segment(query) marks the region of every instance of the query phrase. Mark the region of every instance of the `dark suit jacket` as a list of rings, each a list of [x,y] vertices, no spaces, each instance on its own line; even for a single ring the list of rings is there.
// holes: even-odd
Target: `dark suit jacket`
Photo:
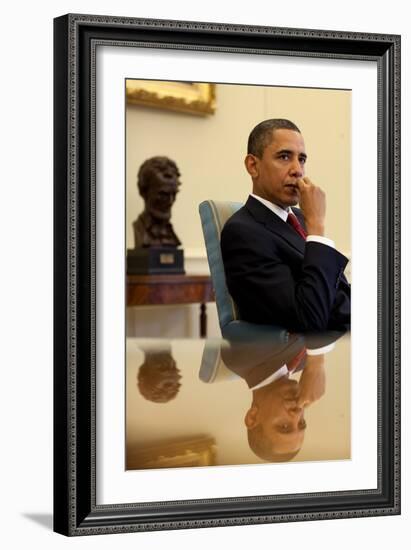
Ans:
[[[238,342],[230,343],[229,347],[222,347],[221,352],[221,357],[227,367],[245,380],[250,388],[258,384],[280,369],[282,366],[290,361],[301,351],[304,346],[304,339],[302,335],[296,333],[289,336],[287,341],[274,343],[269,340],[257,343],[249,342],[240,343]]]
[[[242,320],[262,324],[276,324],[297,331],[347,330],[350,326],[350,287],[343,273],[348,259],[332,247],[316,242],[305,242],[290,225],[286,223],[253,197],[249,197],[246,204],[226,222],[221,235],[221,247],[228,289],[237,305]],[[300,209],[293,208],[294,212],[304,227],[304,221]]]
[[[268,338],[241,342],[236,341],[232,342],[228,341],[229,346],[221,346],[221,357],[227,367],[245,380],[250,388],[258,384],[280,369],[283,365],[288,364],[305,348],[312,350],[326,346],[337,341],[345,332],[327,331],[312,333],[290,333],[287,338],[282,341]],[[302,359],[295,372],[305,367],[305,359]]]

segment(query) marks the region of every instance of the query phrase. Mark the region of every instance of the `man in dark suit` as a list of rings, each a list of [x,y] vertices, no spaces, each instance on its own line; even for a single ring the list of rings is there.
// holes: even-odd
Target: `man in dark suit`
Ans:
[[[260,324],[275,324],[296,331],[347,330],[350,326],[350,287],[343,273],[348,259],[335,249],[334,242],[325,237],[325,193],[305,176],[305,164],[307,157],[303,138],[296,124],[284,119],[270,119],[257,125],[250,134],[245,166],[253,181],[253,191],[245,205],[228,220],[223,229],[221,237],[221,246],[228,288],[239,309],[241,319]]]
[[[344,333],[334,331],[299,334],[295,333],[289,334],[287,338],[278,338],[274,331],[273,337],[253,338],[241,341],[225,341],[221,348],[221,358],[225,366],[245,380],[252,393],[252,402],[246,413],[244,420],[247,430],[248,443],[252,451],[263,460],[278,462],[291,460],[301,449],[307,424],[304,417],[305,409],[313,403],[321,398],[325,391],[325,355],[333,349],[336,342]],[[298,371],[302,371],[298,381],[290,376]]]

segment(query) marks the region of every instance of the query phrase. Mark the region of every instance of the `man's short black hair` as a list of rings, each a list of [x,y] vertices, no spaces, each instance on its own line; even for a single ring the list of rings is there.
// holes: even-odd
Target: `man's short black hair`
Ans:
[[[289,461],[299,453],[300,449],[287,453],[277,453],[275,447],[275,443],[264,435],[263,425],[259,424],[255,427],[247,430],[248,442],[250,448],[256,456],[265,461],[270,462],[285,462]]]
[[[259,123],[251,132],[248,139],[247,154],[251,154],[260,158],[262,157],[265,147],[271,143],[272,139],[272,135],[275,130],[282,129],[286,129],[295,131],[301,133],[298,127],[292,122],[286,119],[269,119]]]

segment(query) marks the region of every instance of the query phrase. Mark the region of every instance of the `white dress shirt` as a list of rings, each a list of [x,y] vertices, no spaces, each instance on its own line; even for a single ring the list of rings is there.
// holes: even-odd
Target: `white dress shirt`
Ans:
[[[289,206],[286,210],[273,203],[255,194],[250,195],[255,198],[283,220],[286,223],[288,215],[291,211],[292,214],[292,210]],[[316,235],[308,235],[306,239],[306,243],[312,241],[321,243],[329,246],[335,249],[335,244],[333,240],[322,236]]]
[[[285,364],[264,380],[258,384],[249,389],[254,390],[264,387],[281,378],[286,375],[288,376],[295,371],[289,371],[286,364]],[[320,348],[312,349],[306,349],[307,356],[313,356],[317,355],[326,354],[332,351],[335,347],[335,342],[333,342]]]

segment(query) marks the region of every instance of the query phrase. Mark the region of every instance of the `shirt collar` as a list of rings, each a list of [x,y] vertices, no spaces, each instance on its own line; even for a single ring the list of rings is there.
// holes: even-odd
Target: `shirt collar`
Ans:
[[[249,389],[254,390],[259,389],[268,385],[272,383],[282,377],[289,374],[289,373],[288,369],[286,365],[284,365],[281,367],[275,372],[269,376],[264,380],[258,384]]]
[[[259,196],[252,193],[251,192],[251,196],[260,202],[273,212],[278,216],[285,222],[286,222],[288,215],[291,210],[289,206],[285,210],[277,205]]]

